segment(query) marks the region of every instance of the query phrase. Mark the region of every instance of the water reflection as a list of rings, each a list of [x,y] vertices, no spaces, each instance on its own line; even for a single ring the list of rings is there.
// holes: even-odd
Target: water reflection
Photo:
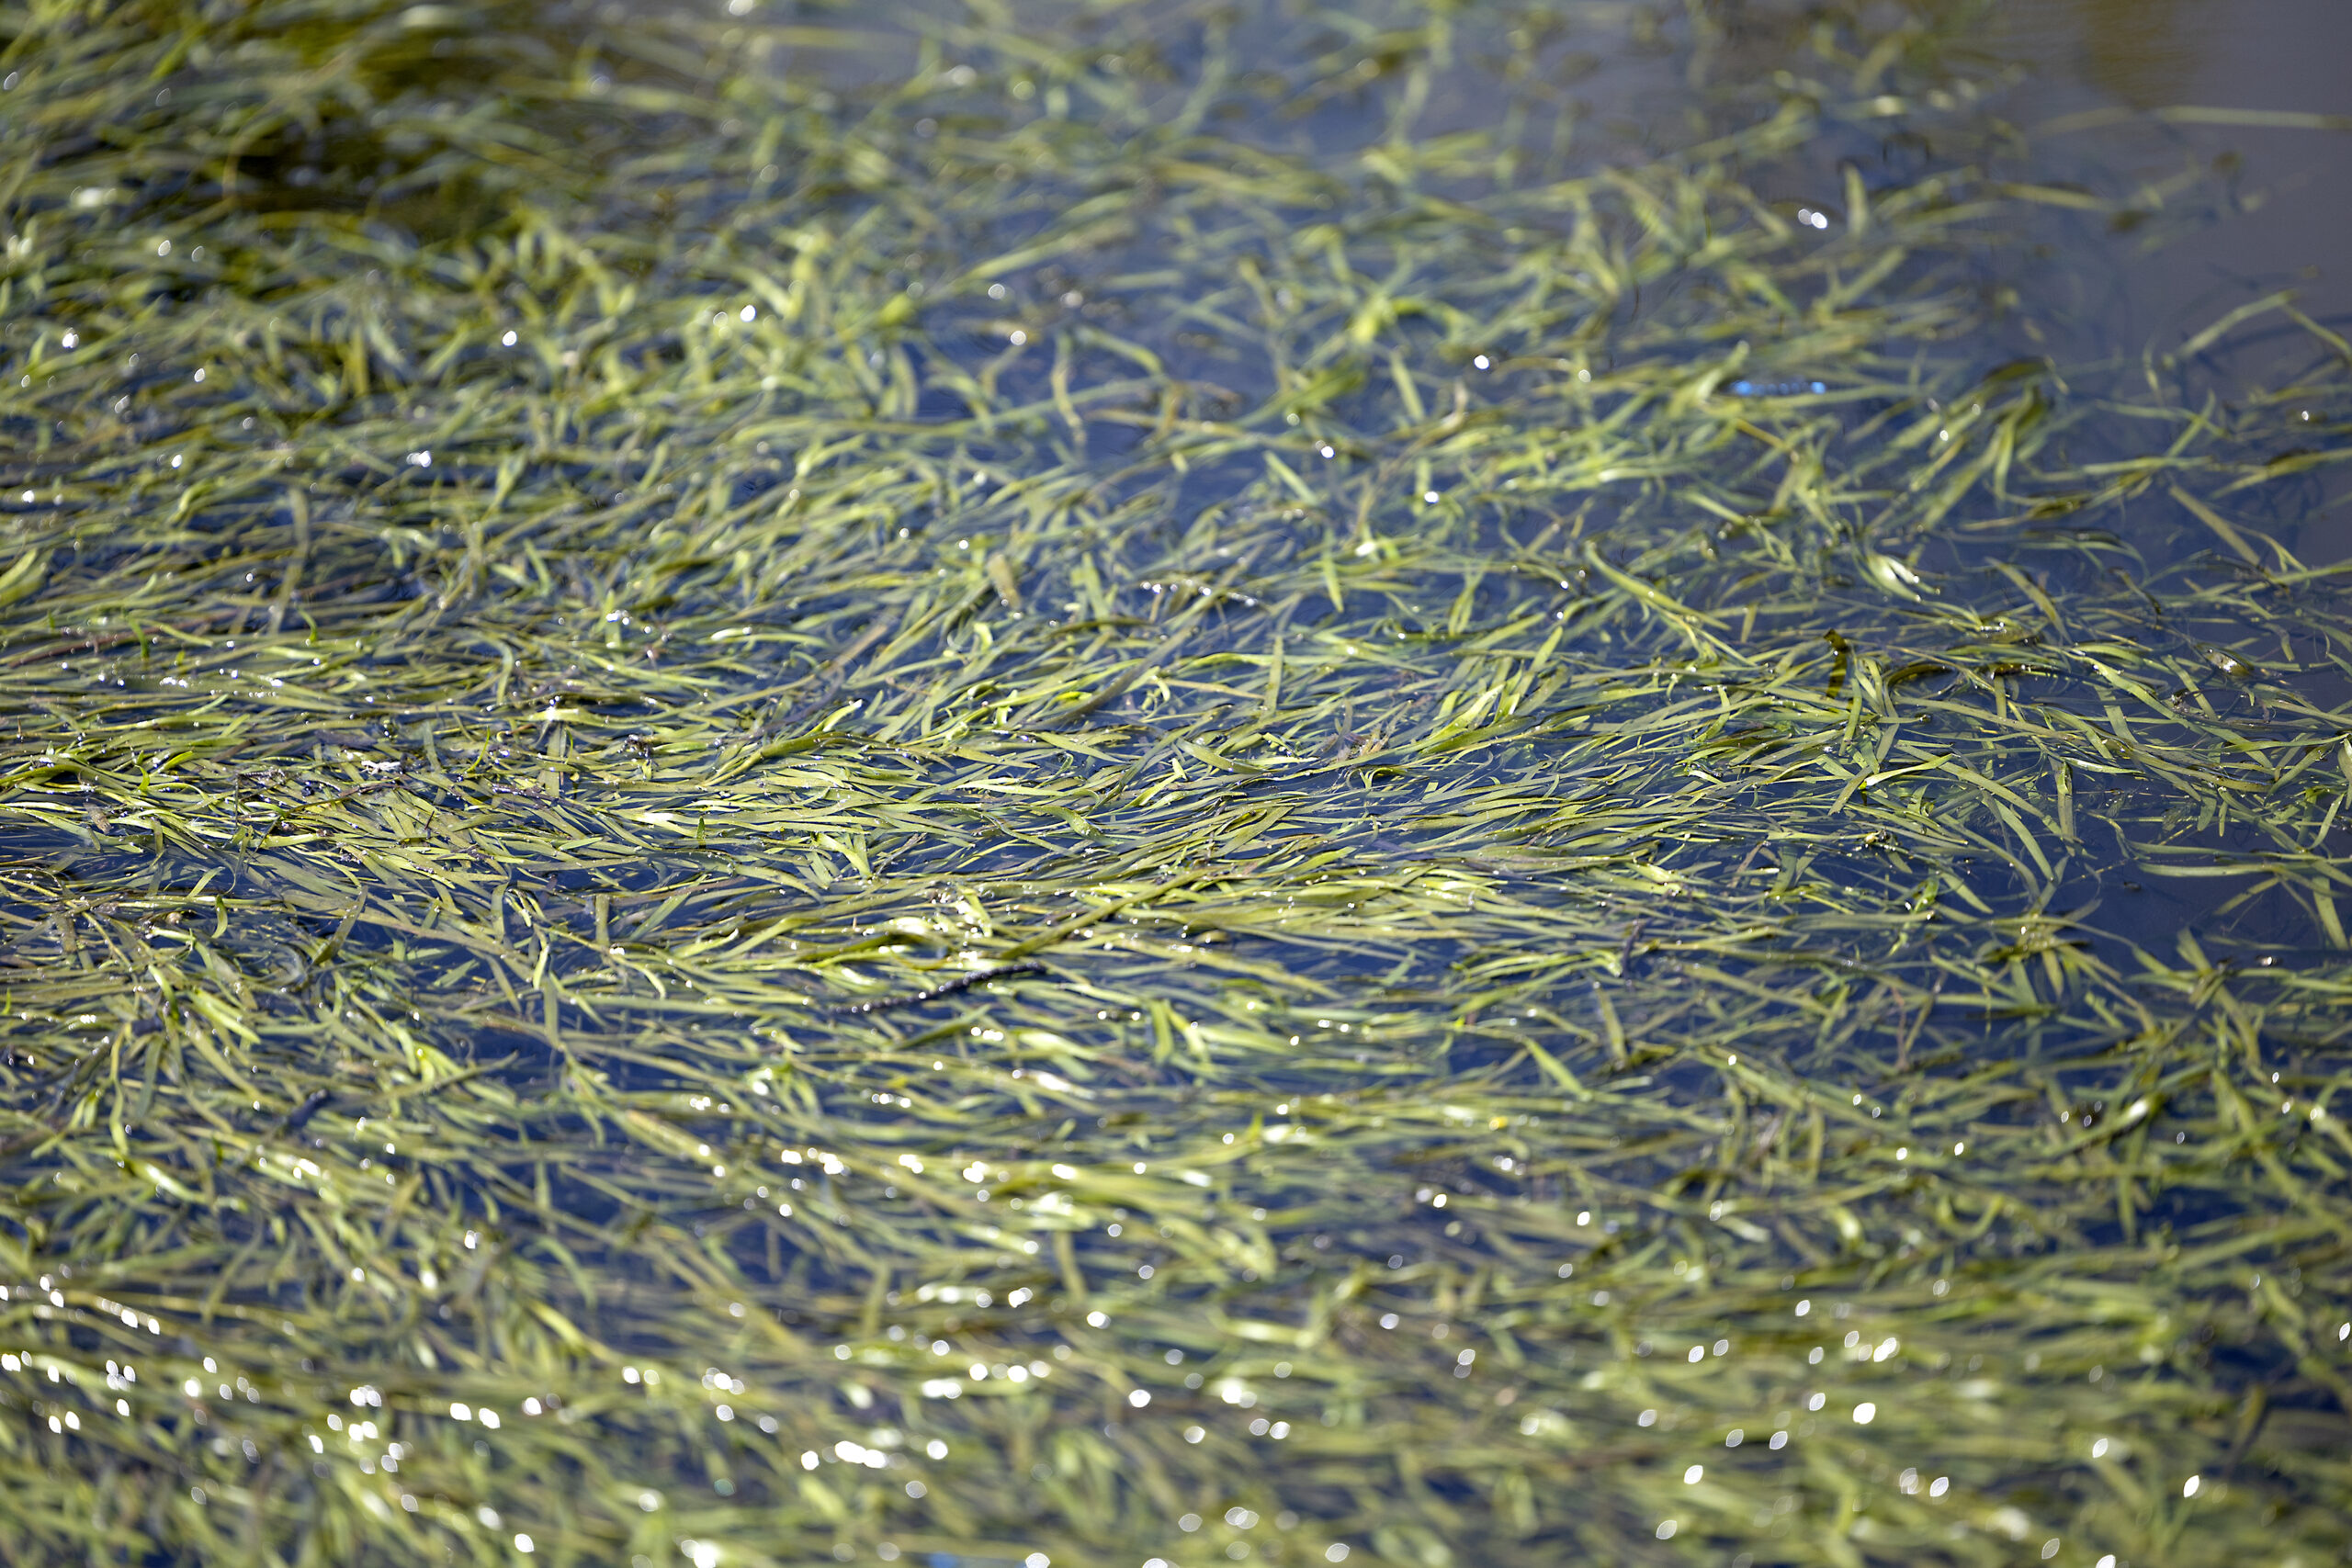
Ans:
[[[2073,0],[2070,6],[2047,7],[2053,16],[2071,10],[2083,79],[2098,89],[2142,109],[2185,102],[2199,51],[2209,44],[2211,31],[2225,24],[2221,8],[2199,3],[2184,15],[2183,0]]]

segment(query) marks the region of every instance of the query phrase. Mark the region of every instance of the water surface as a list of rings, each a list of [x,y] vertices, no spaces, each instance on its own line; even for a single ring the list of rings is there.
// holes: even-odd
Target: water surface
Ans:
[[[1205,6],[910,8],[335,6],[7,21],[0,655],[7,1040],[0,1066],[0,1553],[11,1561],[674,1563],[2179,1563],[2336,1561],[2346,1534],[2346,734],[2342,87],[2335,10],[2309,5]]]

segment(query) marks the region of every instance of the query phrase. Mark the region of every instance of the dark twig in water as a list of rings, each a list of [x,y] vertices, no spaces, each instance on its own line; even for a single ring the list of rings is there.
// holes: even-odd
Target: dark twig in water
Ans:
[[[838,1016],[861,1015],[921,1004],[956,994],[989,982],[1030,974],[1048,973],[1045,965],[1031,961],[978,972],[921,992],[880,998],[858,1003],[835,1006],[828,1010]]]
[[[334,1090],[322,1088],[312,1092],[288,1114],[283,1124],[283,1131],[289,1133],[300,1131],[334,1099]]]
[[[1621,978],[1631,973],[1631,963],[1636,946],[1643,937],[1647,922],[1637,919],[1632,925],[1625,935],[1618,955],[1618,973]]]

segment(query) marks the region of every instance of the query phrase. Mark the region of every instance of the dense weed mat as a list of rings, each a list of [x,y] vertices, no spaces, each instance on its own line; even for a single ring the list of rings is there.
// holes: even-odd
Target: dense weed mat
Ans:
[[[858,33],[848,17],[493,6],[36,1],[6,8],[0,899],[0,1558],[21,1563],[2323,1563],[2352,1546],[2347,1313],[2346,578],[2314,553],[2352,406],[2344,339],[2277,297],[2148,352],[2066,364],[2052,223],[2153,232],[2220,199],[2192,169],[2168,188],[2060,182],[1973,35],[1984,12],[1510,5],[1377,12],[989,8]]]

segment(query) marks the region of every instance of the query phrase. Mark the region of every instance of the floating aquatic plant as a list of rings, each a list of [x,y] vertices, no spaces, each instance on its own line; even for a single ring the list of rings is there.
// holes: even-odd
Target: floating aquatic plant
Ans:
[[[813,12],[81,0],[0,15],[6,558],[0,561],[0,1553],[17,1562],[1121,1563],[2332,1562],[2346,1548],[2346,576],[2325,552],[2352,351],[2284,297],[2258,300],[2182,343],[2075,364],[2031,289],[2054,219],[2174,222],[2202,186],[2104,194],[2002,120],[2002,70],[1969,51],[1977,7],[1640,10],[1555,0],[1452,8],[1016,7],[875,21]],[[1598,126],[1624,81],[1654,97],[1638,155]]]

